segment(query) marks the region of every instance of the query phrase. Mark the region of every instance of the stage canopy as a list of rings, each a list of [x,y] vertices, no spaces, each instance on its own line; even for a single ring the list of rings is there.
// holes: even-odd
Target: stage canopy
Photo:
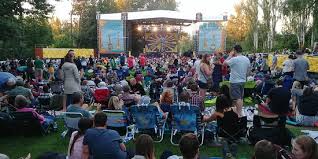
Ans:
[[[183,23],[192,23],[197,22],[197,15],[191,15],[184,13],[176,11],[162,10],[153,10],[151,11],[147,11],[131,12],[127,12],[127,20],[130,21],[134,21],[148,23],[155,24],[153,23],[162,24],[164,20],[165,22],[171,24],[172,21]],[[113,13],[111,14],[100,14],[99,16],[100,20],[121,20],[122,16],[122,13]],[[204,22],[205,21],[223,21],[227,20],[227,16],[226,15],[212,16],[202,15],[201,13],[202,18],[200,21]],[[200,13],[196,13],[199,14],[201,14]]]

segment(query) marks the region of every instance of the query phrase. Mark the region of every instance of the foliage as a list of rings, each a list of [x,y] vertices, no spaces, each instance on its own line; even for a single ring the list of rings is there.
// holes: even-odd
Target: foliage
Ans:
[[[40,44],[44,44],[46,45],[52,43],[52,34],[51,29],[48,23],[47,15],[53,11],[53,6],[48,3],[47,0],[35,0],[37,1],[21,0],[18,1],[14,0],[7,0],[1,1],[0,8],[0,43],[1,59],[5,58],[18,57],[22,58],[31,57],[33,54],[33,49],[36,45]]]
[[[250,24],[248,20],[247,21],[247,16],[243,11],[243,2],[242,2],[239,4],[234,6],[236,15],[231,15],[227,23],[226,30],[227,36],[229,40],[237,43],[243,42],[246,38],[248,34],[250,28],[249,26]]]
[[[194,49],[194,42],[192,38],[187,34],[185,33],[186,34],[181,34],[180,37],[180,39],[178,43],[179,43],[178,46],[180,50],[181,53],[182,51],[182,53],[190,51],[191,53]]]

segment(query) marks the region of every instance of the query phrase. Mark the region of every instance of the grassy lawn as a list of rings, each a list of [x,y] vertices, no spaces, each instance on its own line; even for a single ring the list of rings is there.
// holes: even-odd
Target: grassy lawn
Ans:
[[[59,122],[59,131],[46,136],[30,137],[0,137],[0,153],[7,154],[10,158],[15,159],[20,157],[25,156],[30,152],[33,158],[37,157],[41,153],[50,151],[63,153],[67,153],[68,143],[69,139],[63,139],[60,135],[63,130],[62,122]],[[170,140],[170,136],[166,135],[162,143],[156,143],[155,146],[156,158],[160,158],[160,154],[165,150],[169,150],[176,154],[180,154],[178,147],[171,145]],[[202,146],[200,149],[200,153],[206,156],[222,156],[222,150],[221,148]],[[239,145],[238,150],[238,158],[249,158],[253,153],[253,147],[249,145]],[[306,128],[288,126],[291,131],[297,136],[303,134],[299,131],[302,129],[308,129]],[[127,147],[133,148],[133,143],[131,140],[127,145]]]

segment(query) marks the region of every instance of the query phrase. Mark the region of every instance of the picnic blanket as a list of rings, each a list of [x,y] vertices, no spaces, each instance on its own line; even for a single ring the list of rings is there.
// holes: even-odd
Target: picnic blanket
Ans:
[[[245,89],[251,89],[255,88],[256,84],[256,82],[254,81],[247,81],[244,86]],[[230,87],[230,82],[228,81],[222,81],[224,82],[220,82],[220,87],[224,85],[228,85],[226,86]]]

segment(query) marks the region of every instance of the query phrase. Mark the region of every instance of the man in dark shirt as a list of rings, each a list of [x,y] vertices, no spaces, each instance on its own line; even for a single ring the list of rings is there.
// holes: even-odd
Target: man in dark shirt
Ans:
[[[283,88],[283,84],[282,80],[278,80],[276,83],[277,86],[269,91],[268,96],[266,100],[266,104],[264,106],[268,108],[270,112],[279,115],[286,115],[290,110],[290,104],[289,104],[291,97],[291,93],[285,88]],[[267,103],[267,107],[266,105]]]
[[[94,115],[94,122],[95,128],[88,129],[85,134],[83,141],[83,159],[93,158],[96,159],[126,159],[127,157],[126,148],[121,139],[120,136],[117,131],[106,129],[106,125],[107,117],[105,113],[101,112],[98,113]]]

